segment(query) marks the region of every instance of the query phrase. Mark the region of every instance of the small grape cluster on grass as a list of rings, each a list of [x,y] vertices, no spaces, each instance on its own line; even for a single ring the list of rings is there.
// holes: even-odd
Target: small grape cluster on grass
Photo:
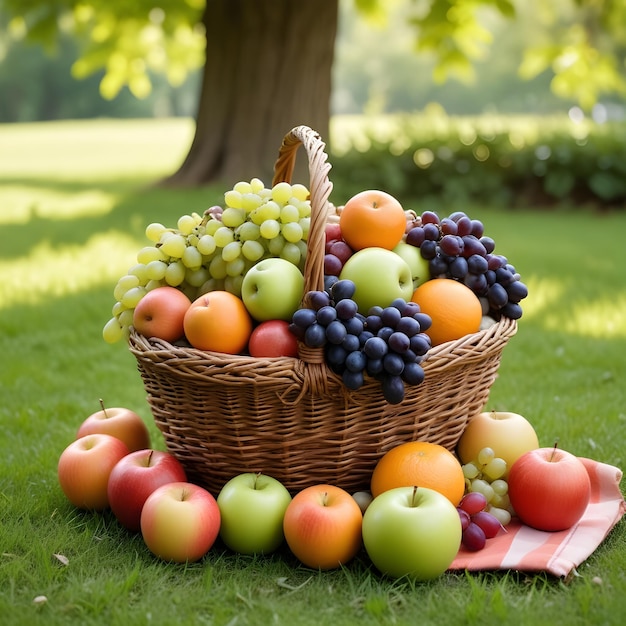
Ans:
[[[495,240],[484,234],[484,225],[480,220],[472,219],[464,212],[457,211],[441,219],[435,211],[424,211],[415,221],[413,227],[408,228],[405,238],[406,243],[418,247],[423,258],[429,261],[430,279],[442,277],[451,278],[464,283],[483,301],[485,311],[497,320],[500,315],[513,319],[520,319],[522,312],[520,301],[528,295],[528,290],[515,268],[505,256],[495,253]]]
[[[330,368],[340,376],[348,389],[357,390],[364,384],[367,376],[380,380],[385,400],[391,404],[401,404],[405,395],[405,384],[418,385],[424,380],[424,371],[420,363],[431,346],[430,338],[424,333],[431,325],[431,317],[421,312],[417,304],[398,299],[386,307],[373,307],[366,315],[360,314],[354,300],[355,286],[353,281],[327,277],[324,290],[308,292],[305,296],[305,305],[294,313],[290,327],[292,331],[306,346],[313,348],[324,348],[326,361]]]

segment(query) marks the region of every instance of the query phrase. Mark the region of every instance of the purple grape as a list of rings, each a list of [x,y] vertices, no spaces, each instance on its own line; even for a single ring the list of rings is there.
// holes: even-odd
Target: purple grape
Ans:
[[[454,222],[458,222],[459,219],[463,217],[467,217],[466,213],[462,211],[456,211],[449,215],[449,218],[453,220]]]
[[[521,306],[517,303],[509,302],[501,309],[502,314],[509,318],[514,320],[519,319],[522,315],[522,310]]]
[[[367,340],[363,346],[363,350],[367,356],[371,359],[382,359],[386,355],[388,351],[388,347],[387,343],[384,339],[375,336]]]
[[[295,311],[292,317],[292,323],[300,328],[305,329],[309,326],[317,321],[317,317],[316,312],[312,309],[306,308],[302,308]]]
[[[344,298],[335,303],[335,307],[336,313],[339,319],[344,320],[348,320],[354,317],[358,311],[358,307],[357,303],[353,300],[348,298]]]
[[[324,326],[328,326],[331,322],[337,319],[337,312],[335,308],[331,305],[327,305],[322,307],[317,311],[316,318],[318,323]]]
[[[349,352],[360,350],[361,346],[360,340],[358,335],[348,333],[343,340],[341,344],[344,349]]]
[[[459,279],[463,279],[468,273],[468,264],[467,260],[463,257],[456,257],[449,265],[448,269],[450,274],[452,278]]]
[[[424,231],[422,227],[418,226],[411,229],[406,235],[405,239],[406,243],[415,247],[420,248],[425,239]]]
[[[491,237],[483,236],[479,238],[481,242],[485,248],[488,254],[494,253],[493,252],[495,248],[495,242]]]
[[[404,361],[400,355],[389,352],[383,357],[383,365],[385,372],[394,376],[400,376],[404,369],[405,365]]]
[[[360,316],[355,316],[351,318],[346,320],[342,320],[346,329],[348,333],[356,336],[360,336],[364,330],[364,319]]]
[[[442,219],[440,223],[441,230],[442,234],[447,235],[457,235],[458,227],[455,221],[448,217]]]
[[[410,348],[413,352],[419,356],[423,356],[427,353],[431,346],[431,342],[428,336],[424,333],[420,333],[415,335],[410,338]]]
[[[425,240],[422,244],[420,248],[420,252],[423,259],[428,260],[434,259],[437,254],[437,245],[436,241],[432,240]]]
[[[391,334],[394,332],[394,329],[388,326],[383,326],[378,331],[376,336],[381,338],[386,342]]]
[[[453,234],[446,234],[440,239],[439,244],[440,248],[443,253],[449,256],[457,256],[461,254],[463,250],[463,239]]]
[[[383,325],[382,321],[379,315],[367,315],[365,322],[365,326],[370,332],[374,333],[378,332]]]
[[[488,269],[488,263],[487,259],[483,256],[478,254],[474,254],[467,258],[468,272],[475,274],[484,274]]]
[[[432,324],[432,320],[429,315],[423,312],[419,312],[413,316],[420,324],[421,332],[425,332],[430,328]]]
[[[306,294],[306,300],[310,306],[312,308],[317,311],[324,306],[328,306],[330,303],[330,298],[329,294],[324,291],[311,291]]]
[[[439,240],[440,234],[439,227],[433,223],[428,223],[423,226],[425,240],[420,249],[423,248],[425,242],[427,241],[431,241],[435,242]]]
[[[495,283],[489,287],[487,294],[487,298],[489,303],[491,307],[497,310],[501,308],[508,303],[508,295],[505,288],[499,283]]]
[[[468,235],[463,236],[463,241],[464,245],[462,255],[467,258],[474,254],[478,254],[480,256],[486,256],[487,252],[484,246],[479,239],[469,233]]]
[[[347,355],[347,351],[340,345],[331,344],[326,346],[326,358],[329,364],[330,365],[335,367],[344,365]]]
[[[353,390],[358,390],[364,383],[364,376],[362,371],[355,372],[347,369],[342,373],[342,379],[344,384],[348,389]]]
[[[424,211],[421,215],[421,221],[423,225],[429,224],[438,225],[440,221],[438,215],[433,211]]]
[[[489,284],[487,278],[485,274],[476,274],[468,273],[463,282],[476,294],[480,296],[486,295]]]
[[[364,346],[368,339],[374,337],[373,333],[368,330],[363,330],[358,336],[361,347],[365,347]]]
[[[480,220],[472,219],[471,222],[472,225],[471,234],[480,239],[484,233],[484,225]]]
[[[429,272],[431,277],[445,276],[448,270],[448,264],[444,258],[437,256],[429,261]]]
[[[332,275],[325,275],[324,278],[324,290],[329,296],[333,284],[339,280],[338,276]]]
[[[469,492],[463,496],[458,506],[461,509],[465,511],[470,515],[474,515],[479,512],[484,510],[488,503],[486,497],[481,492]]]
[[[345,364],[347,369],[352,372],[361,372],[365,369],[367,362],[367,358],[365,354],[360,350],[355,350],[348,353],[345,360]]]
[[[356,287],[353,281],[345,279],[340,279],[332,285],[331,292],[331,296],[333,300],[337,303],[344,299],[350,299],[355,295]]]
[[[325,332],[326,340],[331,343],[339,345],[343,342],[347,335],[347,331],[344,325],[338,320],[332,320],[328,325]]]
[[[317,323],[314,323],[307,328],[305,332],[304,339],[304,343],[309,347],[316,348],[324,346],[326,342],[326,335],[325,328],[321,325]]]
[[[509,284],[515,280],[513,273],[509,272],[511,271],[505,267],[501,267],[496,270],[496,278],[497,282],[505,286]]]
[[[516,303],[528,296],[528,290],[525,284],[518,280],[517,280],[506,286],[506,290],[508,294],[509,299],[512,303]]]
[[[292,322],[289,324],[289,328],[290,332],[299,340],[303,342],[305,333],[305,328],[296,324]]]
[[[383,363],[382,358],[377,359],[368,358],[366,368],[367,374],[373,377],[383,372]]]
[[[458,512],[461,523],[461,528],[463,532],[469,525],[471,520],[470,515],[465,511],[458,507],[457,508],[457,512]]]
[[[421,384],[423,381],[425,376],[424,371],[420,364],[415,362],[410,363],[406,363],[403,371],[401,375],[402,380],[406,383],[413,386]]]
[[[480,527],[484,533],[487,540],[496,536],[502,527],[502,525],[498,519],[487,511],[480,511],[473,515],[472,516],[472,522]]]
[[[396,298],[391,302],[390,306],[395,308],[403,315],[408,303],[403,298],[399,297],[397,298]]]
[[[420,308],[418,304],[415,302],[410,301],[406,303],[403,313],[404,316],[411,316],[411,317],[420,312]]]
[[[324,262],[323,266],[325,275],[338,276],[343,268],[343,263],[338,257],[331,253],[327,253],[324,257]]]
[[[404,333],[396,331],[389,336],[388,342],[389,348],[398,354],[402,354],[408,350],[410,345],[410,340],[408,336]]]
[[[486,543],[486,537],[484,531],[476,524],[471,522],[462,533],[462,543],[469,551],[478,551],[484,548]]]
[[[385,375],[382,381],[382,389],[384,397],[389,404],[399,404],[404,400],[405,390],[404,383],[400,377],[401,376]]]
[[[398,331],[406,334],[409,338],[419,333],[421,329],[419,322],[413,317],[403,316],[396,325],[396,331]]]
[[[462,237],[464,237],[471,234],[472,228],[472,221],[467,215],[463,215],[456,220],[457,228],[457,234]]]
[[[385,307],[381,313],[381,320],[384,326],[388,326],[394,329],[402,316],[401,312],[397,308],[393,306]]]

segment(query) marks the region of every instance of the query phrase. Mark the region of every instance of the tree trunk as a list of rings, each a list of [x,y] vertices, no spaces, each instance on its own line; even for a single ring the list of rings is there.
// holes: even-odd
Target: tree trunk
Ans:
[[[283,136],[294,126],[305,124],[315,129],[327,140],[329,130],[331,75],[338,16],[338,0],[208,0],[203,17],[207,42],[205,65],[194,138],[188,154],[179,170],[164,182],[170,185],[193,186],[211,182],[220,182],[230,186],[239,181],[259,177],[269,186],[273,167]]]

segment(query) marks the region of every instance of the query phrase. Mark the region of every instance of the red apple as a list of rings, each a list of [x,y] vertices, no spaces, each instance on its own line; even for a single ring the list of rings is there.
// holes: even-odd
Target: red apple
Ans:
[[[141,515],[141,530],[144,541],[151,552],[165,561],[181,562],[191,562],[199,560],[207,553],[217,538],[220,527],[220,512],[215,498],[204,488],[188,482],[175,482],[158,487],[146,500]]]
[[[84,436],[74,441],[66,447],[60,456],[57,469],[59,483],[65,495],[72,504],[78,508],[99,511],[106,509],[109,504],[107,489],[108,480],[112,470],[119,461],[130,452],[124,441],[107,434],[97,433]]]
[[[115,465],[110,475],[107,488],[109,503],[112,511],[121,524],[132,531],[139,531],[142,508],[149,495],[157,488],[165,484],[176,482],[185,482],[187,478],[183,467],[176,457],[167,452],[149,449],[134,451],[123,458]]]
[[[135,307],[133,315],[133,325],[136,331],[147,337],[156,337],[172,343],[184,335],[183,323],[184,317],[191,304],[190,298],[178,289],[170,286],[164,286],[153,289],[145,294]]]
[[[266,357],[296,357],[298,354],[298,342],[296,337],[291,331],[289,322],[282,320],[268,320],[257,325],[252,332],[248,344],[248,349],[251,356],[259,358]]]
[[[359,505],[349,493],[339,487],[323,484],[306,488],[296,494],[286,510],[283,522],[283,528],[287,544],[298,560],[309,567],[325,570],[338,567],[346,563],[354,557],[362,545],[361,529],[363,517]]]
[[[123,441],[127,446],[130,452],[150,448],[150,437],[148,429],[140,416],[129,409],[121,407],[105,408],[101,399],[100,402],[102,409],[86,418],[77,431],[76,439],[89,434],[101,433],[111,435]]]
[[[550,531],[558,531],[570,528],[581,518],[587,507],[590,496],[590,478],[584,465],[574,454],[555,448],[541,448],[524,453],[511,467],[508,478],[508,492],[513,509],[523,523],[539,530]]]

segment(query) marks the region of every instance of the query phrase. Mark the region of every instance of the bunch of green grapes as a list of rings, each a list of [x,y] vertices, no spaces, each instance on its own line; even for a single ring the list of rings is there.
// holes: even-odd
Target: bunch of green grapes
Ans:
[[[310,222],[311,209],[308,190],[304,185],[281,182],[268,189],[257,177],[248,182],[241,181],[224,194],[224,206],[212,206],[202,215],[195,213],[182,215],[173,229],[156,222],[146,226],[146,236],[151,243],[139,250],[135,264],[117,282],[113,294],[116,301],[112,310],[112,317],[103,328],[103,338],[110,344],[127,337],[132,321],[134,309],[143,296],[152,289],[167,285],[178,288],[192,300],[210,291],[226,290],[240,297],[243,277],[254,264],[266,257],[281,257],[303,270]]]
[[[487,502],[486,511],[492,514],[504,527],[510,522],[513,512],[508,493],[508,484],[505,478],[507,470],[507,464],[505,460],[496,456],[493,448],[485,447],[479,451],[476,459],[462,466],[465,479],[465,494],[476,492],[483,494]]]

